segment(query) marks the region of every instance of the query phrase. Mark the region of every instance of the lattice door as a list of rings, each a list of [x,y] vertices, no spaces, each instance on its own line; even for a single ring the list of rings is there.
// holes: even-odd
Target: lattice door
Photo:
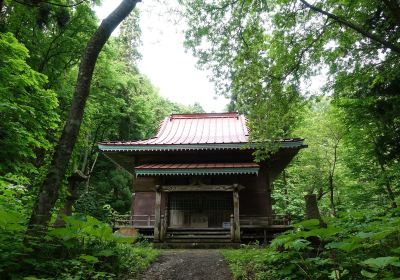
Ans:
[[[169,193],[169,219],[170,223],[169,226],[174,227],[196,227],[200,228],[209,227],[222,227],[223,222],[229,222],[230,216],[233,212],[232,193],[228,192],[205,192],[201,193],[197,192],[177,192],[175,193]]]

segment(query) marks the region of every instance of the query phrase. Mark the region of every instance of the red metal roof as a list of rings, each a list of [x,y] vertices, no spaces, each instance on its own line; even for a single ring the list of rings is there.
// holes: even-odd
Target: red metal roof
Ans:
[[[104,152],[120,152],[143,151],[166,151],[189,150],[208,150],[249,148],[249,132],[246,123],[246,117],[237,113],[199,113],[195,114],[174,114],[164,119],[161,123],[156,136],[149,139],[136,141],[117,141],[103,142],[99,143],[99,149]],[[304,148],[303,139],[297,138],[283,139],[279,141],[282,148]]]
[[[187,163],[177,164],[146,164],[135,167],[135,172],[136,176],[149,176],[172,175],[222,175],[245,174],[253,174],[257,175],[259,170],[259,165],[255,163]]]
[[[192,169],[225,168],[259,168],[259,165],[256,163],[184,163],[180,164],[145,164],[138,166],[135,167],[135,169]]]
[[[202,113],[200,114],[174,114],[164,119],[161,123],[158,132],[155,137],[149,139],[137,141],[111,142],[103,144],[116,145],[170,145],[193,144],[213,144],[236,143],[248,143],[248,130],[245,117],[236,113]]]

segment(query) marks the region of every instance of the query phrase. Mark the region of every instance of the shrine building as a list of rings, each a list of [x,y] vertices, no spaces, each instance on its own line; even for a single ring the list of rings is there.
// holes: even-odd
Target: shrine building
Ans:
[[[303,139],[283,139],[277,142],[280,149],[266,160],[256,163],[254,159],[255,144],[249,142],[249,134],[245,117],[236,113],[202,113],[200,114],[173,114],[162,121],[156,135],[149,139],[137,141],[116,141],[99,143],[99,150],[115,163],[125,169],[134,176],[131,215],[117,217],[115,227],[132,227],[143,234],[153,237],[155,243],[189,243],[193,244],[206,243],[231,243],[238,244],[247,240],[267,239],[289,227],[289,217],[272,212],[271,184],[304,145]]]

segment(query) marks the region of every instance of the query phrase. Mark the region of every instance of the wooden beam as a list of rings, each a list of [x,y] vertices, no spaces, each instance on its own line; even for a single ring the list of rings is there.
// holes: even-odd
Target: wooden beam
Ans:
[[[161,191],[166,192],[176,192],[185,191],[183,192],[193,191],[197,192],[202,191],[228,191],[232,192],[236,189],[238,191],[244,188],[244,186],[238,185],[234,184],[236,185],[172,185],[162,186],[160,187]]]
[[[155,210],[155,215],[154,234],[154,241],[160,241],[161,219],[161,194],[160,187],[158,184],[156,187],[156,191]]]

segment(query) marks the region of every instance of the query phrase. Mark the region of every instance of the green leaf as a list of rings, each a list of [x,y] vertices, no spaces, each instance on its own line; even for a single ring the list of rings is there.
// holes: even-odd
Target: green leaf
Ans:
[[[315,228],[315,227],[319,226],[320,221],[317,219],[309,219],[311,220],[307,220],[296,224],[294,225],[298,227],[303,227],[309,229]]]
[[[88,255],[81,255],[79,258],[83,260],[84,260],[89,263],[94,263],[92,264],[99,262],[98,258],[94,256]]]
[[[102,250],[94,255],[98,256],[103,256],[108,257],[114,255],[114,251],[110,249],[106,249]]]
[[[303,250],[304,249],[308,247],[308,246],[311,242],[308,241],[304,239],[299,239],[292,242],[286,243],[285,246],[286,249],[293,249],[297,251]]]
[[[398,248],[392,248],[390,251],[395,254],[400,254],[400,247],[396,247]]]
[[[374,277],[378,274],[376,273],[370,272],[366,270],[362,269],[361,272],[362,275],[368,278],[376,278]]]
[[[337,249],[342,250],[348,252],[350,252],[361,247],[363,247],[363,245],[358,243],[352,242],[332,242],[327,244],[324,246],[328,249]]]
[[[399,266],[399,257],[395,257],[389,256],[388,257],[384,257],[372,258],[366,260],[360,263],[370,267],[373,268],[381,269],[389,265]]]

